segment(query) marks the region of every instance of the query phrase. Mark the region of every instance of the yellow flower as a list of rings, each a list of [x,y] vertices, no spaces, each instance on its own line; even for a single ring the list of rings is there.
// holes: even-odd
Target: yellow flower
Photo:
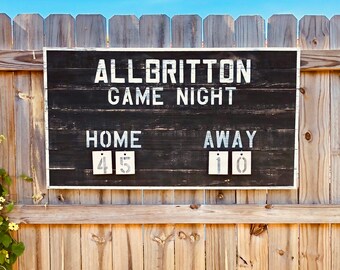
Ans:
[[[0,203],[2,203],[6,201],[6,199],[4,197],[0,196]]]
[[[6,140],[5,136],[1,134],[0,137],[0,143],[1,143],[5,140]]]
[[[2,208],[4,207],[0,205],[0,210],[4,209]]]
[[[15,222],[10,222],[8,226],[9,230],[13,231],[17,231],[19,228],[18,224],[14,223]]]
[[[8,251],[3,249],[4,250],[0,250],[2,251],[0,252],[4,254],[6,258],[9,258],[9,255]]]

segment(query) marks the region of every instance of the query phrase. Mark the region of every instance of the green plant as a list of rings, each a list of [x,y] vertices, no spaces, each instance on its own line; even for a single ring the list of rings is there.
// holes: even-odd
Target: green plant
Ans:
[[[23,243],[18,241],[13,237],[13,233],[19,229],[19,225],[13,222],[12,223],[6,215],[13,210],[14,206],[14,202],[9,199],[9,187],[12,183],[12,180],[5,169],[0,168],[0,269],[10,270],[17,259],[24,251],[25,247]],[[0,144],[7,139],[2,135],[0,135]],[[25,180],[30,180],[30,178],[25,175],[20,176]]]

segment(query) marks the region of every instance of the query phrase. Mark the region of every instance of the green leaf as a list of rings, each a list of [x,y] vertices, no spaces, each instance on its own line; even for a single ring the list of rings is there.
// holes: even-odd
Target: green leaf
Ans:
[[[3,176],[7,174],[5,169],[1,168],[0,169],[0,176]]]
[[[14,203],[12,202],[11,202],[6,206],[6,210],[8,213],[12,211],[14,207]]]
[[[1,236],[0,234],[0,241],[7,249],[9,246],[12,242],[12,237],[10,235],[6,234],[2,234]]]
[[[12,184],[12,180],[10,176],[9,175],[5,175],[7,176],[4,176],[4,181],[7,183],[5,184],[11,185]]]
[[[17,243],[13,243],[12,246],[12,248],[11,249],[13,253],[17,256],[19,256],[24,252],[25,248],[24,244],[21,242]]]
[[[11,253],[9,257],[9,264],[12,265],[14,264],[17,259],[18,256],[13,253]],[[1,267],[0,269],[1,270]]]
[[[3,186],[2,187],[2,196],[4,197],[8,196],[9,192],[8,194],[8,189]]]
[[[25,181],[29,182],[33,182],[33,178],[30,177],[25,174],[21,174],[20,177],[21,178]]]
[[[0,253],[0,265],[3,265],[5,261],[6,257],[5,254],[4,255],[1,251]]]

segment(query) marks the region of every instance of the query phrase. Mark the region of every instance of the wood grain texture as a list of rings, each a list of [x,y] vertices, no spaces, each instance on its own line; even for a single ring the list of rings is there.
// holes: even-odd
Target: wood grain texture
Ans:
[[[140,36],[140,47],[151,48],[166,48],[170,47],[170,18],[165,15],[143,15],[140,19],[140,26],[139,30]]]
[[[80,269],[82,266],[80,258],[81,258],[81,246],[80,229],[80,225],[62,225],[58,225],[50,226],[50,232],[49,230],[50,238],[50,242],[51,266],[47,269],[54,270]]]
[[[49,253],[50,242],[49,237],[49,225],[21,225],[21,228],[18,232],[19,237],[20,241],[24,242],[25,246],[25,251],[22,256],[19,257],[18,262],[18,268],[21,269],[36,269],[34,270],[43,269],[50,269],[50,265],[51,263]]]
[[[76,47],[106,47],[107,43],[106,36],[106,19],[101,15],[78,15],[76,18]]]
[[[13,48],[12,47],[12,34],[11,19],[5,14],[1,13],[0,16],[0,23],[1,27],[0,36],[0,50],[9,49]]]
[[[71,15],[67,15],[51,14],[45,20],[45,46],[50,47],[66,47],[71,48],[75,46],[75,40],[74,36],[75,26],[75,20]]]
[[[340,202],[340,103],[340,72],[330,72],[330,99],[331,101],[330,108],[331,142],[331,189],[330,199],[332,204],[336,204]],[[331,227],[331,265],[330,269],[336,270],[340,264],[340,245],[339,241],[340,233],[340,226],[334,223]],[[330,23],[330,49],[340,49],[340,15],[331,18]]]
[[[235,44],[234,25],[234,21],[232,17],[228,15],[209,15],[204,19],[203,24],[203,41],[204,47],[208,48],[213,47],[233,47]]]
[[[329,203],[330,161],[330,89],[329,72],[303,73],[301,77],[301,87],[305,89],[305,93],[300,100],[300,162],[300,177],[299,204],[310,203],[325,204]],[[330,235],[329,226],[325,225],[300,225],[300,269],[330,269]],[[329,20],[323,16],[305,16],[300,21],[299,28],[301,47],[304,49],[329,49]]]
[[[0,71],[43,71],[43,52],[40,50],[33,51],[29,50],[20,51],[16,50],[4,50],[0,52]],[[300,63],[302,72],[307,71],[340,71],[340,62],[338,56],[340,52],[338,48],[334,50],[301,50],[301,61]],[[120,47],[119,45],[114,47]]]
[[[51,15],[44,20],[46,24],[45,37],[46,46],[57,47],[70,47],[74,46],[75,42],[75,29],[74,31],[75,20],[71,16],[67,15]],[[49,190],[49,204],[79,204],[79,190]],[[64,246],[71,246],[71,248],[74,243],[76,246],[73,250],[78,251],[77,244],[79,244],[66,241],[70,238],[66,238],[64,242]],[[77,233],[79,233],[78,237],[80,240],[80,228],[69,228],[72,230],[75,238]],[[55,230],[51,230],[51,237],[59,237],[59,234],[54,235]],[[64,260],[68,260],[67,256]],[[80,256],[80,253],[77,254]],[[65,254],[66,256],[69,254]]]
[[[298,225],[271,225],[268,226],[269,264],[269,269],[298,269],[298,238],[299,236]],[[267,41],[268,47],[297,47],[297,19],[291,15],[274,15],[268,19],[268,39]],[[297,190],[270,190],[268,193],[268,203],[288,203],[292,204],[297,203],[298,199]]]
[[[202,47],[202,33],[201,29],[202,25],[202,19],[197,15],[177,15],[172,17],[172,25],[171,29],[172,37],[172,47],[194,48],[195,47],[197,48]]]
[[[283,269],[281,270],[290,269],[299,269],[299,255],[298,251],[299,247],[299,225],[295,224],[290,225],[276,224],[271,224],[267,226],[268,231],[269,264],[269,269]]]
[[[254,223],[279,224],[289,224],[304,223],[308,224],[325,223],[340,223],[340,216],[337,214],[339,210],[339,205],[289,204],[275,204],[271,205],[255,204],[217,205],[178,204],[176,205],[61,205],[51,205],[47,206],[33,205],[17,205],[15,209],[9,215],[15,222],[31,224],[174,224],[178,223],[189,224],[250,224]]]
[[[340,47],[340,15],[335,15],[337,16],[333,16],[330,21],[330,49],[339,49]]]
[[[329,49],[329,20],[324,16],[304,16],[299,22],[299,37],[300,47],[304,49]]]
[[[112,225],[112,241],[113,249],[112,247],[113,255],[113,270],[144,270],[143,244],[143,232],[140,225]],[[142,243],[137,245],[136,243]]]
[[[269,18],[268,23],[268,28],[267,47],[297,47],[297,19],[292,15],[274,15]]]
[[[10,193],[13,199],[17,201],[16,179],[15,181],[16,173],[16,164],[15,160],[16,150],[15,115],[15,91],[13,87],[13,73],[9,72],[0,72],[0,120],[1,118],[0,127],[0,135],[4,135],[6,139],[0,144],[0,168],[5,169],[13,180],[12,186],[10,188]]]
[[[41,50],[43,46],[43,19],[40,15],[36,14],[20,14],[15,17],[13,21],[13,49],[28,50]]]
[[[144,269],[153,269],[174,270],[175,268],[175,225],[158,225],[144,225]]]
[[[246,266],[250,265],[254,269],[259,269],[263,270],[268,269],[268,235],[266,229],[260,231],[262,233],[252,234],[253,228],[266,228],[264,224],[240,225],[237,226],[237,237],[238,241],[237,250],[237,269],[241,269]],[[235,22],[235,35],[236,47],[262,47],[265,45],[264,34],[264,20],[259,16],[240,16]],[[248,190],[246,191],[236,191],[236,200],[238,204],[243,203],[266,203],[267,197],[267,191],[256,191]],[[263,252],[258,252],[260,250]]]
[[[186,269],[204,269],[205,261],[204,255],[205,251],[204,242],[204,225],[197,224],[197,225],[188,226],[183,224],[176,225],[175,236],[175,270]],[[172,32],[172,47],[185,47],[187,48],[202,47],[202,22],[200,17],[196,15],[180,15],[172,17],[171,34]],[[204,203],[204,190],[194,190],[190,191],[186,190],[175,190],[174,199],[175,204],[183,203],[186,204],[199,204]]]
[[[113,261],[113,269],[118,270],[143,269],[143,243],[143,227],[140,225],[127,225],[123,226],[119,225],[112,225],[113,243],[112,241]],[[139,20],[134,16],[113,16],[109,21],[109,41],[110,47],[140,47],[139,24]],[[143,190],[115,190],[111,192],[112,204],[143,204]]]
[[[31,176],[33,179],[33,195],[34,197],[33,202],[42,204],[48,202],[47,190],[46,185],[46,164],[44,164],[45,156],[45,136],[44,113],[44,104],[43,77],[40,72],[31,72],[31,85],[32,89],[31,91],[32,97],[31,101],[32,113],[32,122],[30,134],[31,134],[31,146],[30,153],[32,162],[31,169]]]
[[[313,225],[309,224],[310,225],[301,225],[300,232],[300,248],[299,252],[300,262],[300,269],[307,270],[314,269],[319,270],[326,270],[330,269],[331,262],[330,237],[330,225],[324,224]]]
[[[136,16],[124,15],[116,15],[111,17],[109,21],[109,43],[110,47],[139,47],[140,42],[139,33],[139,21]]]
[[[236,242],[235,225],[214,225],[210,224],[206,226],[206,269],[227,269],[231,270],[236,268]],[[235,42],[234,27],[234,21],[232,17],[225,15],[210,15],[204,19],[203,24],[204,47],[233,47]],[[234,204],[236,199],[235,197],[236,191],[218,190],[205,190],[205,204]]]
[[[189,269],[194,270],[205,270],[205,252],[204,229],[204,225],[199,224],[195,224],[187,225],[182,224],[176,226],[175,237],[175,270],[185,270]]]
[[[257,16],[242,16],[238,17],[235,21],[235,37],[236,47],[263,47],[265,43],[265,35],[264,28],[265,26],[263,17]]]

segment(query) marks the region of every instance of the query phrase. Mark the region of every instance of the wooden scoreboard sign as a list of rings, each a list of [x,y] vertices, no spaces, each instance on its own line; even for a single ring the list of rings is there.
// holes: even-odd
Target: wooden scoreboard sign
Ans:
[[[295,188],[297,180],[297,129],[299,62],[299,51],[295,49],[61,49],[46,48],[44,52],[47,178],[49,188],[242,188]]]

